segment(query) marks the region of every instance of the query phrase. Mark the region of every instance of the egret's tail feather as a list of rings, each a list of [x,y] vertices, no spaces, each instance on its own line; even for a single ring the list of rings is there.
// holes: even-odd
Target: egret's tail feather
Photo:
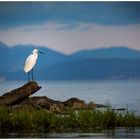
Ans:
[[[25,67],[24,70],[27,74],[28,72],[28,71]]]

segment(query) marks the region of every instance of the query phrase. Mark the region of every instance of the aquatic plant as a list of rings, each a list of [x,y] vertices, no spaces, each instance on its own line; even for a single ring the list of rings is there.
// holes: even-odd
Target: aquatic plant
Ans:
[[[60,113],[62,114],[53,113],[48,111],[44,109],[37,109],[25,108],[17,110],[10,109],[7,107],[0,107],[0,132],[7,131],[15,131],[13,130],[20,131],[62,131],[80,129],[81,129],[85,130],[83,131],[100,129],[112,127],[133,127],[140,126],[140,118],[136,117],[134,112],[132,112],[127,110],[123,113],[120,113],[116,112],[113,108],[109,107],[103,110],[80,110],[74,111],[76,110],[71,110],[66,114]]]

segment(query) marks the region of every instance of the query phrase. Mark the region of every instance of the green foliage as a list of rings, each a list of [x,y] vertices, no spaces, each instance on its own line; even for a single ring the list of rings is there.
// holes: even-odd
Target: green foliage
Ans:
[[[77,111],[73,110],[70,111],[66,114],[59,114],[47,112],[46,110],[40,109],[41,110],[34,109],[30,109],[24,108],[19,110],[13,111],[13,110],[6,107],[0,107],[0,132],[5,131],[12,130],[21,131],[19,130],[26,131],[51,131],[53,130],[58,131],[73,130],[79,128],[77,129],[82,129],[86,130],[90,129],[94,130],[112,127],[133,127],[140,126],[140,118],[136,118],[134,113],[127,110],[123,113],[119,113],[114,111],[111,107],[106,108],[108,109],[100,110],[81,110]]]
[[[0,131],[5,130],[5,129],[7,125],[8,118],[9,110],[7,107],[3,106],[1,106],[0,109]]]

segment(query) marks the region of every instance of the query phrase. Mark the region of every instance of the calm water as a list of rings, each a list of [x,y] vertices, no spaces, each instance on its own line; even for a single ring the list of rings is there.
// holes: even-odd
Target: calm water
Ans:
[[[41,90],[34,94],[34,96],[46,96],[55,100],[59,100],[63,101],[73,97],[76,97],[86,101],[87,102],[93,101],[96,103],[102,104],[106,104],[110,103],[113,107],[117,108],[124,107],[128,107],[130,111],[131,110],[135,110],[136,111],[136,115],[140,116],[140,80],[101,80],[96,81],[38,81],[38,84],[43,87],[42,88]],[[122,128],[117,128],[119,129],[111,130],[106,130],[100,133],[59,133],[37,134],[38,136],[43,137],[97,137],[99,136],[100,138],[105,137],[133,137],[140,137],[140,128],[130,130]],[[0,82],[0,95],[20,86],[21,86],[27,82],[23,81],[3,81],[5,82]],[[13,133],[11,134],[17,137],[16,134]],[[28,135],[27,133],[25,136]]]
[[[86,133],[82,132],[79,133],[79,132],[62,133],[54,133],[56,132],[46,133],[17,133],[18,132],[5,134],[4,133],[0,134],[0,138],[140,138],[140,128],[127,128],[119,127],[115,129],[111,129],[103,130],[94,132],[90,133],[92,132],[87,133],[86,131]]]

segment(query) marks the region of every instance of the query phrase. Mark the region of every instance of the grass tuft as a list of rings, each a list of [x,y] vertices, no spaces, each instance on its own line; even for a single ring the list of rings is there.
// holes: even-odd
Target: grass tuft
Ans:
[[[46,110],[40,109],[41,110],[34,109],[30,109],[24,108],[19,110],[13,111],[11,108],[11,110],[7,107],[0,107],[0,132],[7,131],[62,131],[80,129],[88,130],[89,129],[93,130],[106,128],[115,127],[135,127],[140,126],[140,118],[135,117],[135,113],[127,110],[123,113],[119,113],[115,111],[110,107],[106,109],[101,111],[99,110],[81,110],[77,111],[73,110],[70,111],[66,114],[59,114],[47,112]]]

